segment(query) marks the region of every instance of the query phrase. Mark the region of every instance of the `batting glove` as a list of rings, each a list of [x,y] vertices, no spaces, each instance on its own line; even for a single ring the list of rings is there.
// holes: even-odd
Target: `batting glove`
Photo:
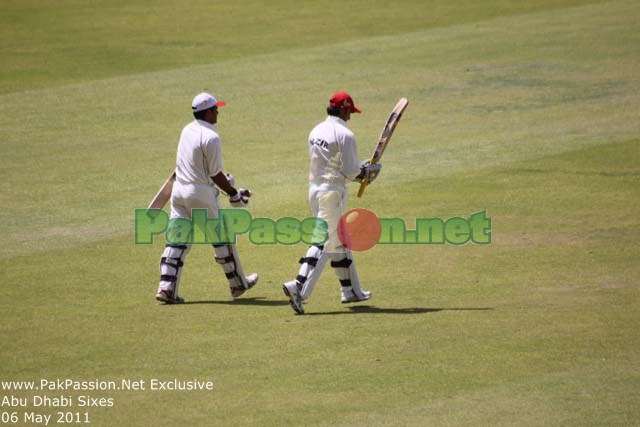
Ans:
[[[368,184],[371,184],[377,177],[381,170],[382,165],[377,163],[372,165],[368,159],[361,165],[361,169],[360,174],[355,179],[361,182],[366,179]]]
[[[232,207],[245,207],[248,205],[251,194],[250,190],[239,188],[235,194],[229,196],[229,200]]]

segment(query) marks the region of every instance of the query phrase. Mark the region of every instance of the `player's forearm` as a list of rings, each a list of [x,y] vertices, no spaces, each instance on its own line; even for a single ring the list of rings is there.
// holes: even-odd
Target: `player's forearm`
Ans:
[[[237,190],[230,184],[224,172],[221,172],[216,175],[212,177],[214,182],[219,188],[230,196],[237,194]]]
[[[343,165],[342,170],[342,172],[347,179],[351,181],[355,181],[357,177],[360,173],[361,172],[361,168],[360,164],[357,160],[354,162],[352,161]]]

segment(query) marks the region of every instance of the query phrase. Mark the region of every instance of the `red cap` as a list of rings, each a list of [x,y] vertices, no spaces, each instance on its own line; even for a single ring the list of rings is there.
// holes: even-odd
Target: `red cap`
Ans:
[[[339,108],[345,107],[346,108],[350,108],[351,113],[362,113],[355,105],[351,97],[348,93],[344,92],[338,92],[333,94],[330,100],[330,107]]]

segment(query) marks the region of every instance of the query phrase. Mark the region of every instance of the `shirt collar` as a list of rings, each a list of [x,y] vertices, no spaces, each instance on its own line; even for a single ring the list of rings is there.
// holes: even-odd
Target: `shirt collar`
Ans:
[[[346,127],[348,126],[346,121],[345,121],[339,117],[330,115],[328,115],[326,121],[332,121],[341,124]]]
[[[209,123],[203,120],[197,119],[195,119],[195,122],[202,126],[210,129],[214,131],[217,131],[215,125]]]

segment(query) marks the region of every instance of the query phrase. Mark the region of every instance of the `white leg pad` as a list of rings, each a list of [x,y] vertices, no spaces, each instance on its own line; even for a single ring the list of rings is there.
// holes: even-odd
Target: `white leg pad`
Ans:
[[[178,294],[181,274],[184,263],[191,246],[187,245],[167,245],[163,252],[160,263],[160,273],[161,275],[159,289],[171,292],[173,298],[177,298]]]
[[[352,254],[351,250],[347,250],[345,254],[331,254],[332,259],[331,263],[343,289],[352,289],[356,295],[363,295]]]
[[[241,265],[237,250],[235,245],[214,245],[215,259],[217,263],[221,264],[230,286],[233,288],[241,288],[248,289],[249,287]]]
[[[301,292],[302,298],[305,300],[309,298],[320,276],[328,258],[328,254],[324,253],[322,246],[310,246],[304,258],[299,259],[301,266],[296,281],[303,285]]]

